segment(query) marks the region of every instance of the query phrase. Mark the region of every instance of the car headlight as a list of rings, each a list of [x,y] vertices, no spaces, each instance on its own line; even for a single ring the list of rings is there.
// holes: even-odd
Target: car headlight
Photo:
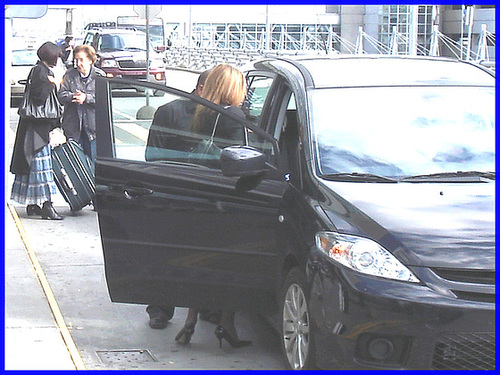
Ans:
[[[104,59],[101,64],[101,66],[102,68],[117,67],[117,64],[115,60],[113,59]]]
[[[331,232],[318,232],[316,235],[316,245],[318,249],[324,253],[331,259],[339,263],[356,271],[366,274],[391,279],[418,283],[419,279],[405,266],[388,251],[374,241],[365,238]]]

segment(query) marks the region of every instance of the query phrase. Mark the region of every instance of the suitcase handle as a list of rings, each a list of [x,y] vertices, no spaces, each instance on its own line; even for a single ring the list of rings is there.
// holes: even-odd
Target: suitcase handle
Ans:
[[[61,168],[62,179],[61,183],[62,183],[64,189],[70,191],[72,195],[76,196],[78,194],[67,173],[65,169],[63,168]]]

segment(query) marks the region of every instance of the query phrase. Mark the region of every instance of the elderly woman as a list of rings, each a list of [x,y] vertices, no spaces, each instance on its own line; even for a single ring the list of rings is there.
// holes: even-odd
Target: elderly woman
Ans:
[[[51,202],[51,196],[57,192],[52,169],[51,150],[49,143],[49,132],[60,125],[60,118],[25,118],[21,117],[17,129],[10,170],[15,176],[10,199],[21,204],[27,204],[26,208],[28,216],[40,216],[44,219],[55,220],[64,219],[54,209]],[[56,79],[52,70],[56,65],[62,53],[59,46],[47,41],[38,49],[37,54],[40,59],[30,73],[30,80],[29,99],[33,104],[38,106],[43,105],[51,94],[55,95],[56,88],[59,83]]]
[[[82,45],[77,47],[73,50],[73,54],[76,67],[67,71],[62,85],[59,91],[59,99],[64,106],[64,111],[62,125],[66,135],[69,139],[73,139],[81,145],[86,155],[94,162],[96,154],[95,139],[96,132],[95,113],[95,78],[97,75],[104,76],[104,72],[93,65],[97,59],[96,53],[93,47],[89,45]]]

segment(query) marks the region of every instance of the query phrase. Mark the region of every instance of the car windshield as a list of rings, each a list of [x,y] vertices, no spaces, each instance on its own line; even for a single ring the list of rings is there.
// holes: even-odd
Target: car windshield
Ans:
[[[16,50],[12,51],[12,66],[31,66],[36,64],[38,60],[37,54],[37,50]]]
[[[131,32],[130,34],[108,35],[106,34],[101,36],[101,44],[99,48],[101,50],[146,50],[146,38],[145,34],[139,33],[135,34]]]
[[[385,87],[311,90],[312,126],[319,175],[352,174],[360,175],[365,174],[394,178],[462,171],[495,171],[495,91],[493,87]]]

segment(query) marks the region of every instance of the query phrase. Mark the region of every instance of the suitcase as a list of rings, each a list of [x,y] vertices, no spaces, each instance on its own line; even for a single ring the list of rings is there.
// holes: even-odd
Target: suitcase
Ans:
[[[77,211],[90,204],[94,198],[95,194],[95,185],[93,169],[91,160],[85,155],[81,146],[75,140],[68,140],[67,142],[56,147],[52,151],[52,160],[55,182],[64,198],[69,203],[71,211]]]

